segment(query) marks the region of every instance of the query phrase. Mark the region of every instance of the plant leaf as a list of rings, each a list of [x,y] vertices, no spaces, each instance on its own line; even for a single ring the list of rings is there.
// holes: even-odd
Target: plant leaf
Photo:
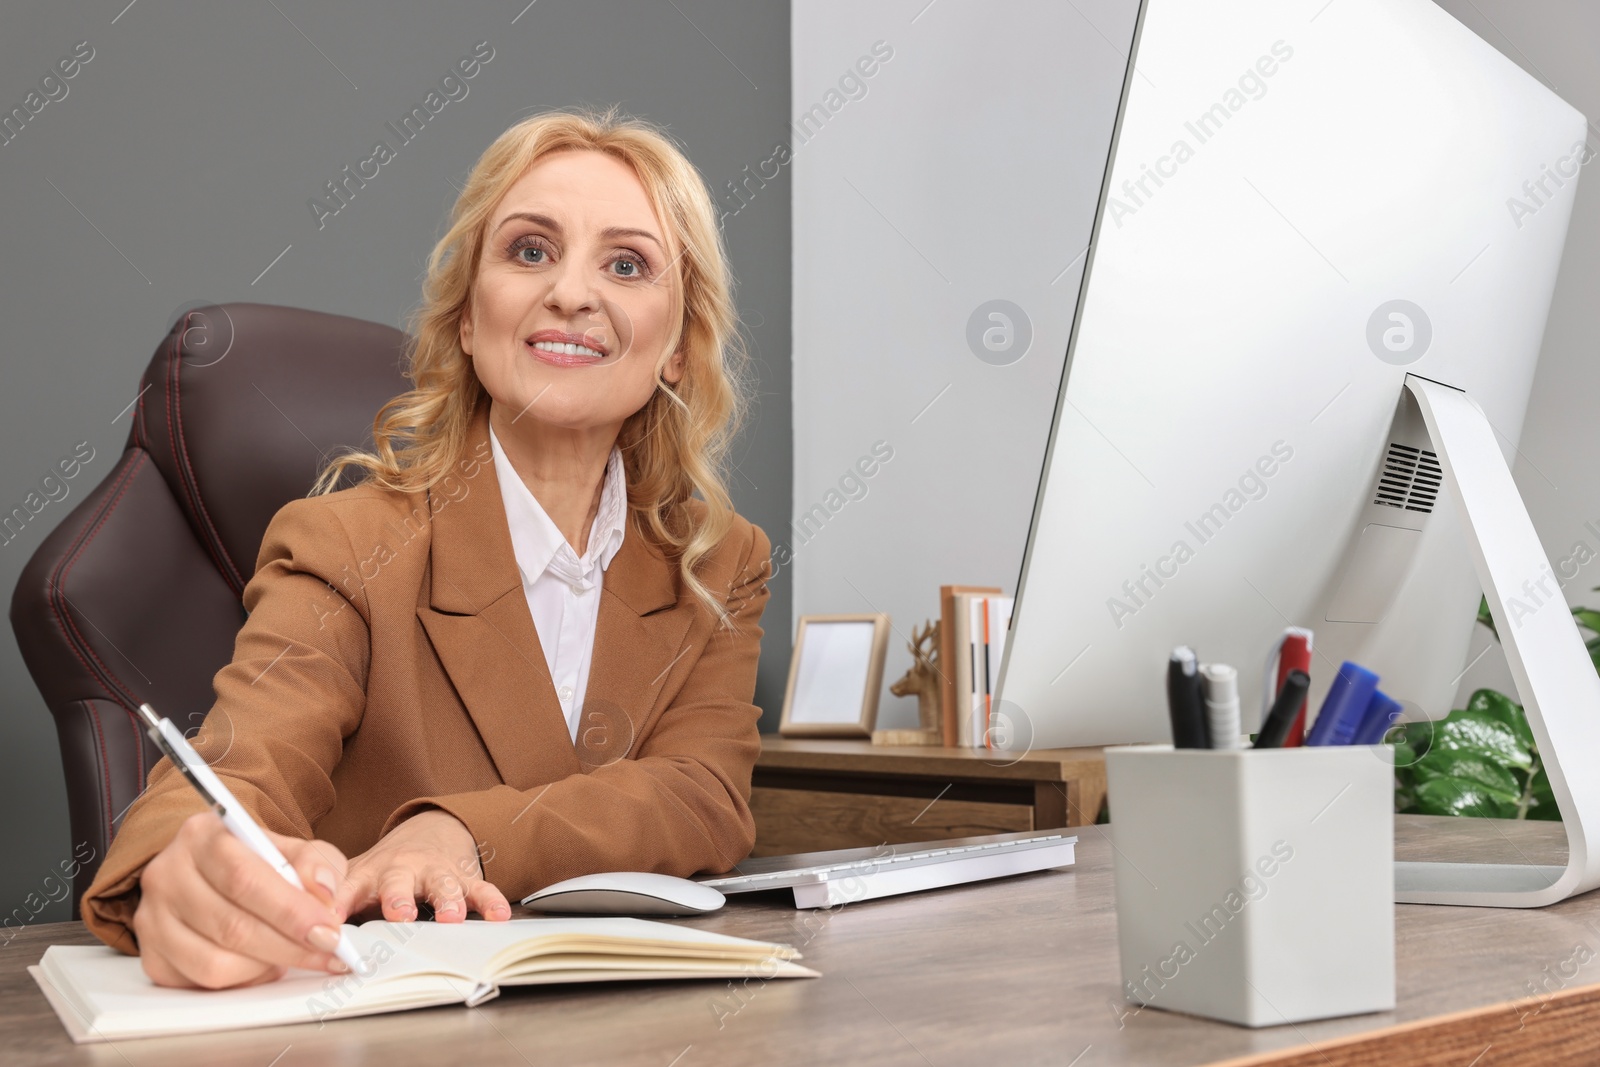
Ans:
[[[1534,774],[1530,793],[1533,803],[1528,810],[1526,819],[1561,821],[1561,814],[1544,767],[1540,767]]]
[[[1515,802],[1507,802],[1482,788],[1478,783],[1450,777],[1441,777],[1423,783],[1416,788],[1417,809],[1421,813],[1439,815],[1496,818],[1508,818],[1515,814]]]
[[[1533,758],[1530,748],[1510,725],[1484,711],[1456,711],[1435,726],[1433,742],[1429,749],[1469,750],[1502,767],[1514,767],[1525,770],[1531,767]]]
[[[1486,714],[1512,728],[1523,745],[1532,749],[1535,743],[1533,735],[1522,706],[1512,701],[1508,696],[1492,689],[1480,688],[1470,696],[1466,711]]]
[[[1428,781],[1444,778],[1453,778],[1473,783],[1498,799],[1514,806],[1522,794],[1521,787],[1515,775],[1505,767],[1486,759],[1476,750],[1436,748],[1421,760],[1416,767],[1416,779],[1420,786]]]
[[[1435,724],[1426,720],[1422,721],[1399,724],[1404,731],[1404,742],[1410,746],[1419,756],[1426,752],[1432,741]]]

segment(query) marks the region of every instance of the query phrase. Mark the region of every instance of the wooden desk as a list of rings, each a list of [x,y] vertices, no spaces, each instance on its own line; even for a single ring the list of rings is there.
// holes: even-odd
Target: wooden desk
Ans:
[[[89,943],[80,925],[58,924],[24,930],[0,951],[0,1027],[6,1064],[189,1065],[239,1064],[284,1067],[361,1063],[514,1067],[568,1063],[686,1067],[723,1064],[1049,1065],[1156,1067],[1224,1062],[1237,1067],[1350,1067],[1389,1064],[1491,1067],[1597,1062],[1600,1050],[1600,965],[1600,892],[1534,911],[1397,905],[1397,1009],[1392,1012],[1254,1031],[1149,1009],[1134,1014],[1121,996],[1112,900],[1110,827],[1081,827],[1077,868],[840,906],[830,912],[797,912],[773,896],[735,898],[720,912],[683,923],[796,945],[823,977],[768,982],[682,981],[514,989],[476,1010],[456,1006],[253,1031],[73,1046],[26,971],[50,942]],[[1400,816],[1396,825],[1401,858],[1417,858],[1417,841],[1431,831],[1450,843],[1449,858],[1560,861],[1559,826]],[[1528,985],[1560,970],[1581,945],[1593,959],[1546,995],[1528,996]]]
[[[1050,749],[1011,753],[962,748],[874,745],[864,740],[793,739],[764,734],[762,753],[753,772],[751,806],[757,825],[757,857],[1068,826],[1095,822],[1105,795],[1105,769],[1100,748]]]

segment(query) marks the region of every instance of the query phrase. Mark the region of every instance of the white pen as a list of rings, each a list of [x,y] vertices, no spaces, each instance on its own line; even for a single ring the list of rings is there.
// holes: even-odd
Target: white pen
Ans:
[[[1241,712],[1237,688],[1237,670],[1227,664],[1205,664],[1200,668],[1204,684],[1204,700],[1206,708],[1212,749],[1240,749],[1245,747],[1241,731]]]
[[[297,888],[304,889],[304,884],[297,872],[169,719],[160,716],[145,702],[138,709],[151,739],[220,816],[226,829],[256,854],[266,861],[287,881]],[[341,930],[336,954],[357,976],[365,976],[368,972],[347,933]]]

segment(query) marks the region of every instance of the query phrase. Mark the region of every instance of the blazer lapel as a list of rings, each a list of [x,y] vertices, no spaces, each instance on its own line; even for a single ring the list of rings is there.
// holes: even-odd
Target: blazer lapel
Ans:
[[[585,770],[597,768],[634,754],[667,679],[687,651],[683,644],[695,612],[688,604],[677,606],[677,579],[673,567],[657,547],[645,539],[631,521],[622,542],[604,574],[594,644],[582,712],[574,744],[577,757]]]
[[[482,458],[471,477],[451,476],[467,490],[446,495],[438,486],[427,494],[433,515],[429,581],[416,611],[438,657],[473,720],[503,782],[525,790],[626,756],[642,728],[690,622],[689,610],[662,610],[677,604],[676,583],[670,563],[631,524],[605,572],[583,714],[575,748],[523,591],[500,489],[488,445],[488,399],[479,404],[466,439],[464,456]]]

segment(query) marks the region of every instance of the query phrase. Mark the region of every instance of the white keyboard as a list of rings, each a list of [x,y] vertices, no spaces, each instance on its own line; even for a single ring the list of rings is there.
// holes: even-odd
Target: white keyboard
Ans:
[[[996,835],[945,842],[927,842],[748,860],[735,875],[696,879],[700,883],[726,894],[792,888],[796,908],[815,908],[1073,865],[1077,837],[1050,832]]]

